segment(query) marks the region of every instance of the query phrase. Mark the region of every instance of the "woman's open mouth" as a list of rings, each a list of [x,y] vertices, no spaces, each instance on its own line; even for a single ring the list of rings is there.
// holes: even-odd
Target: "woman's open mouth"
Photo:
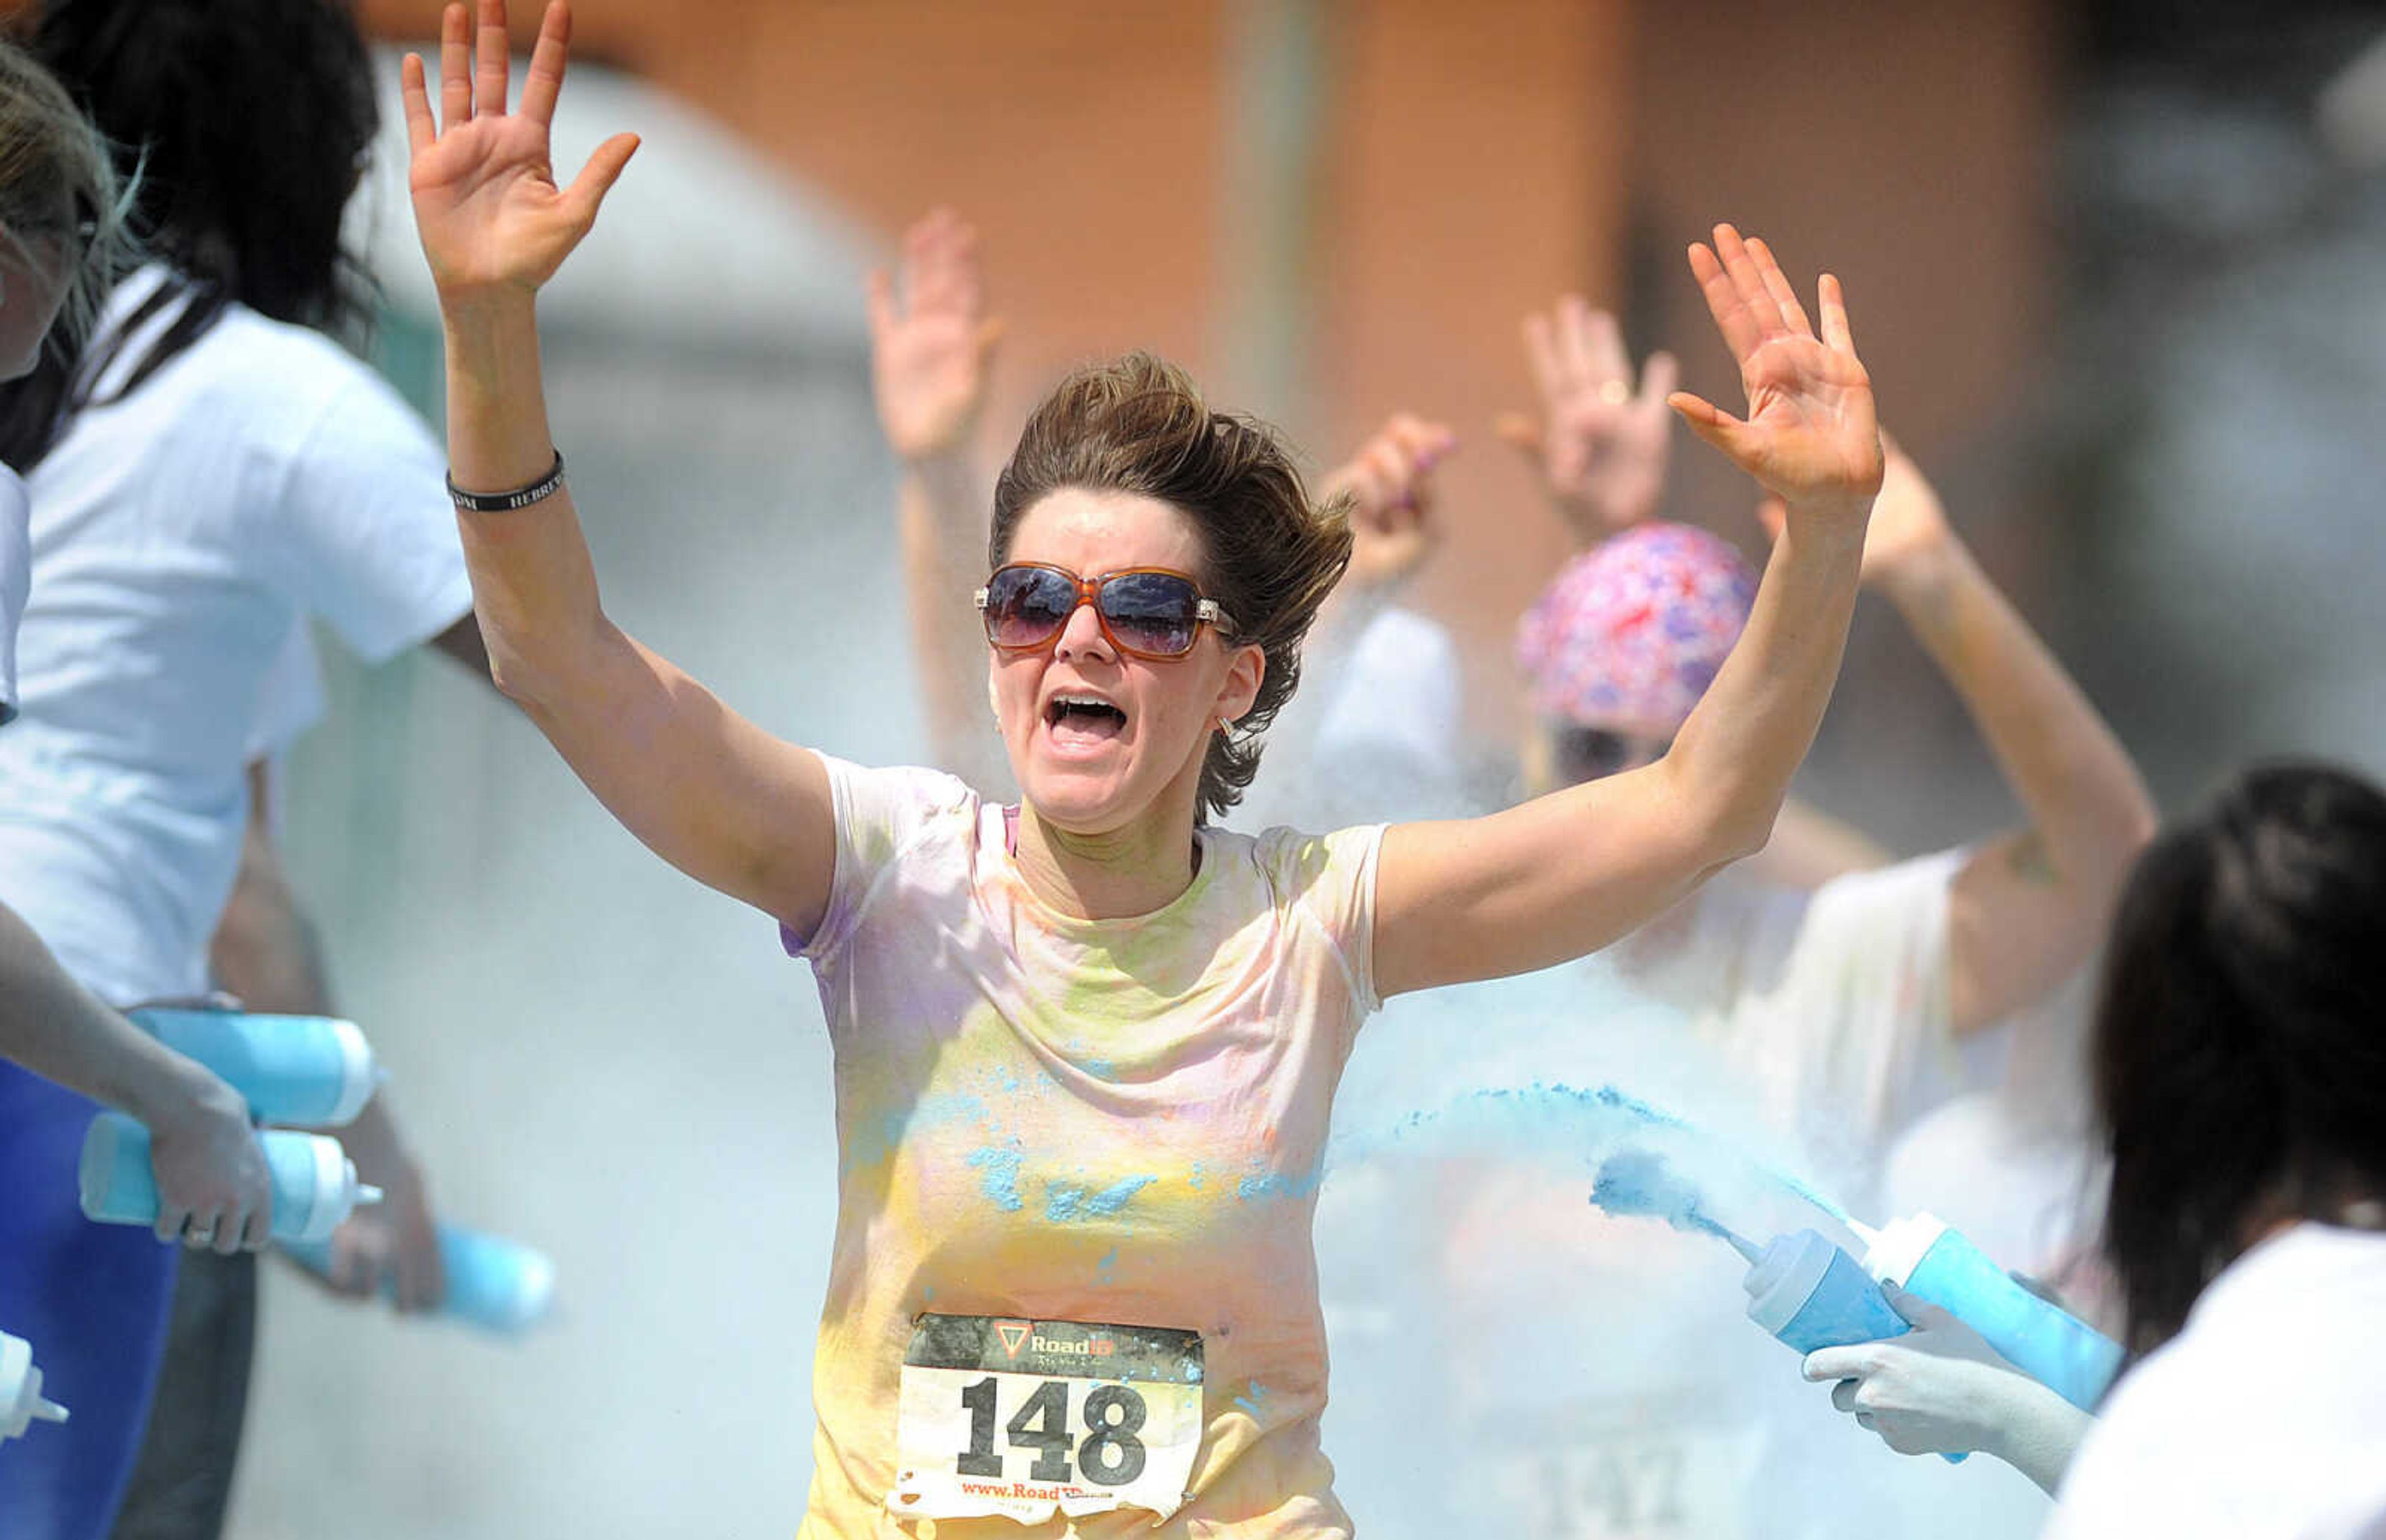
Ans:
[[[1089,748],[1112,741],[1124,733],[1128,720],[1123,708],[1099,696],[1086,693],[1064,692],[1056,695],[1045,705],[1044,717],[1049,735],[1055,745],[1061,748]]]

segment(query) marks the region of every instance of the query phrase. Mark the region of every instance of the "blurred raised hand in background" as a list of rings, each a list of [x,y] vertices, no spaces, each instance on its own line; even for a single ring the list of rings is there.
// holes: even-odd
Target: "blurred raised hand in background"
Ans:
[[[898,461],[897,515],[931,760],[991,794],[1009,787],[1008,764],[990,734],[972,730],[985,686],[985,645],[970,595],[985,575],[989,480],[977,466],[973,452],[1004,322],[987,314],[977,232],[958,212],[939,207],[914,222],[905,233],[895,268],[873,269],[868,284],[873,391],[882,433]]]
[[[1354,545],[1345,581],[1351,595],[1377,595],[1413,575],[1444,538],[1431,472],[1459,447],[1457,437],[1448,426],[1403,412],[1396,413],[1345,462],[1321,478],[1314,494],[1320,504],[1347,495]]]
[[[1571,294],[1561,298],[1549,313],[1531,313],[1522,321],[1526,355],[1541,400],[1539,413],[1504,412],[1495,421],[1495,432],[1530,459],[1553,506],[1581,545],[1588,546],[1651,517],[1659,506],[1669,462],[1671,419],[1665,403],[1679,376],[1676,359],[1663,350],[1648,357],[1636,383],[1619,328],[1613,315]]]
[[[880,424],[888,445],[906,465],[966,451],[984,407],[994,354],[1005,323],[986,315],[975,228],[950,208],[938,207],[919,219],[904,233],[898,273],[881,267],[870,273],[868,287],[873,386]]]

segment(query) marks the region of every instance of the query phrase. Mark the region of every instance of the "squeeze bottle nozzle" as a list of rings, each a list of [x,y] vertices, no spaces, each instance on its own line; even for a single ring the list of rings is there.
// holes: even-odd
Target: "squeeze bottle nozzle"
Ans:
[[[32,1364],[31,1345],[24,1339],[0,1332],[0,1440],[22,1436],[34,1420],[63,1423],[69,1419],[69,1409],[42,1396],[44,1377],[41,1370]]]

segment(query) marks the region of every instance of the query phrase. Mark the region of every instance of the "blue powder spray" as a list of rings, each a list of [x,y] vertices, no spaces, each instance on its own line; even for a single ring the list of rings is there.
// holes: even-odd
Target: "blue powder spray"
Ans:
[[[1332,1164],[1344,1164],[1385,1154],[1471,1151],[1576,1161],[1598,1173],[1591,1200],[1612,1213],[1664,1219],[1676,1227],[1726,1239],[1747,1255],[1750,1246],[1714,1217],[1708,1194],[1712,1182],[1750,1182],[1786,1194],[1845,1223],[1846,1213],[1804,1181],[1663,1108],[1612,1084],[1585,1087],[1536,1080],[1526,1085],[1471,1088],[1438,1109],[1410,1112],[1384,1133],[1337,1138]],[[1696,1168],[1695,1172],[1649,1148],[1659,1141],[1674,1147]]]
[[[1661,1155],[1633,1147],[1608,1157],[1600,1166],[1589,1201],[1614,1216],[1660,1218],[1676,1229],[1724,1240],[1752,1263],[1763,1255],[1759,1246],[1703,1213],[1704,1194],[1694,1183],[1671,1168]]]

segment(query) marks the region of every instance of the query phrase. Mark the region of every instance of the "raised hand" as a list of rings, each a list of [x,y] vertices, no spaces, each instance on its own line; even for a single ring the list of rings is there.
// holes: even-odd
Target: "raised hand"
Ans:
[[[1505,413],[1494,424],[1499,435],[1535,461],[1552,501],[1584,544],[1593,544],[1651,516],[1659,503],[1667,467],[1671,421],[1664,405],[1679,373],[1673,356],[1660,351],[1647,360],[1636,393],[1629,357],[1614,317],[1576,295],[1565,295],[1550,314],[1531,313],[1523,323],[1526,352],[1542,401],[1542,416]]]
[[[571,17],[565,0],[550,0],[515,113],[506,111],[509,57],[505,0],[480,0],[476,22],[460,2],[447,5],[442,19],[440,117],[434,125],[421,59],[409,54],[402,64],[402,93],[410,149],[409,182],[420,236],[435,282],[444,295],[512,290],[526,294],[545,283],[592,225],[600,203],[637,146],[634,134],[617,134],[599,146],[568,188],[558,186],[550,160],[549,128],[565,75]]]
[[[1349,495],[1354,545],[1346,578],[1360,593],[1383,588],[1412,574],[1440,541],[1442,531],[1437,519],[1430,471],[1458,447],[1456,436],[1448,427],[1404,413],[1395,414],[1349,461],[1329,473],[1318,485],[1320,501]]]
[[[883,433],[898,457],[911,463],[963,448],[984,404],[991,357],[1004,323],[986,316],[975,230],[952,210],[939,207],[914,223],[905,233],[899,281],[882,269],[871,272],[868,291],[875,398]]]
[[[1693,243],[1689,258],[1720,332],[1739,364],[1748,405],[1746,419],[1736,418],[1697,395],[1676,391],[1667,400],[1693,429],[1786,504],[1792,521],[1808,516],[1861,520],[1882,480],[1883,457],[1869,377],[1855,353],[1838,280],[1826,273],[1818,282],[1819,336],[1769,249],[1726,224],[1715,227],[1714,247]]]

